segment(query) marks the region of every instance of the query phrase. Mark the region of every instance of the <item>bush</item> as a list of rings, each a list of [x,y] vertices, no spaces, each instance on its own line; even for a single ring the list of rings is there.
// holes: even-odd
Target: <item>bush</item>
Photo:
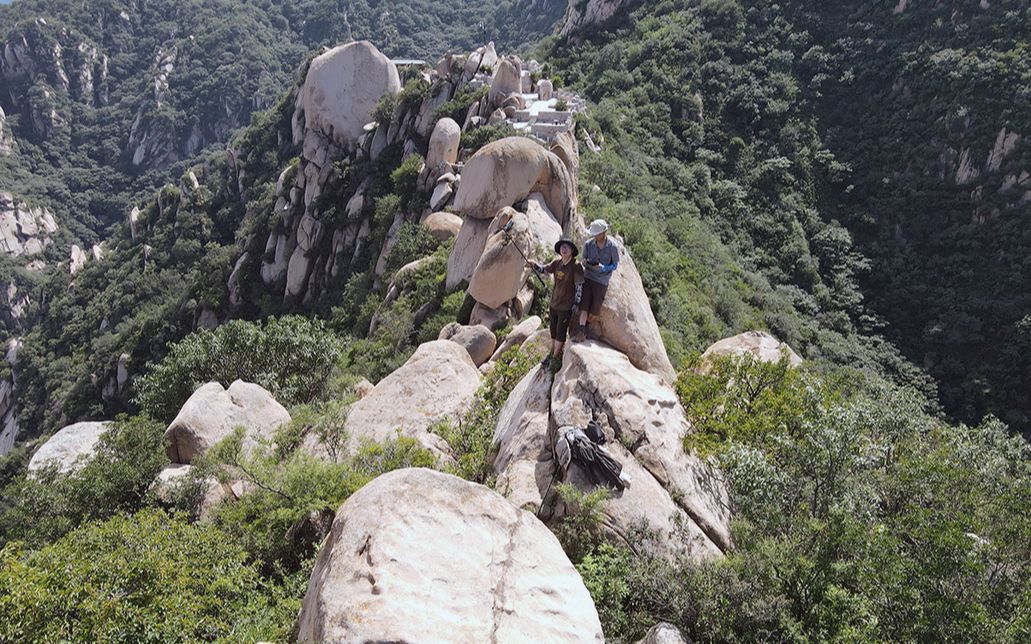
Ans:
[[[59,474],[55,466],[38,470],[31,475],[22,475],[3,490],[3,501],[0,507],[0,537],[3,541],[20,540],[34,546],[55,539],[85,522],[109,517],[118,512],[133,512],[143,507],[152,500],[149,489],[156,476],[169,462],[165,452],[163,425],[142,416],[131,418],[121,418],[100,438],[94,456],[81,468],[68,474]]]
[[[440,423],[432,429],[448,442],[458,463],[452,473],[471,481],[492,485],[492,443],[498,416],[510,393],[533,365],[533,358],[520,351],[519,347],[514,347],[498,358],[493,370],[489,371],[476,393],[472,406],[457,426],[447,422]]]
[[[238,379],[256,383],[268,389],[281,404],[288,405],[312,401],[319,396],[342,349],[339,339],[326,329],[322,322],[308,320],[299,316],[286,316],[279,318],[270,318],[263,323],[233,320],[212,331],[198,331],[171,345],[168,355],[159,363],[149,365],[149,372],[136,383],[136,402],[143,411],[164,422],[170,422],[184,403],[200,384],[216,380],[226,387]]]
[[[145,642],[236,641],[286,638],[299,605],[296,586],[288,589],[270,586],[247,561],[246,553],[213,525],[191,525],[162,511],[148,510],[129,516],[120,516],[82,527],[38,551],[25,552],[19,544],[8,544],[0,553],[0,629],[0,641],[120,641]]]
[[[327,435],[331,443],[341,446],[344,440],[341,412],[339,406],[329,405],[302,415],[309,430],[298,432],[296,427],[287,427],[276,437],[283,449],[275,450],[269,446],[246,457],[241,451],[242,431],[216,445],[199,463],[202,476],[213,472],[224,479],[240,479],[250,486],[250,491],[236,501],[219,506],[214,519],[269,575],[281,570],[291,572],[302,569],[317,543],[295,543],[287,539],[287,532],[295,523],[314,512],[335,512],[348,497],[379,474],[405,467],[434,467],[436,458],[413,439],[403,437],[382,443],[363,442],[355,455],[346,456],[338,449],[336,461],[317,458],[300,449],[290,451],[285,448],[284,435],[288,435],[297,444],[307,432],[315,440]]]

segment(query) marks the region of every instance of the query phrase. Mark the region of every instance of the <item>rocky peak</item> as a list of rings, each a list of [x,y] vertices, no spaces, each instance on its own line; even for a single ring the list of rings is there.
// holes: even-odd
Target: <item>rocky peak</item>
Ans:
[[[0,250],[12,256],[26,256],[40,254],[51,242],[51,237],[58,229],[57,223],[47,208],[31,206],[24,202],[17,200],[10,192],[0,192]]]

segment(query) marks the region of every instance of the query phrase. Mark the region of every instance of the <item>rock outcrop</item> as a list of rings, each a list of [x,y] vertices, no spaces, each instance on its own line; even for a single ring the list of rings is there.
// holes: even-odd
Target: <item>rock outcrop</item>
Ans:
[[[77,423],[64,427],[48,439],[33,455],[28,465],[28,472],[37,471],[48,465],[55,465],[60,473],[68,473],[80,468],[92,457],[102,435],[110,429],[110,422],[90,422]]]
[[[718,474],[704,462],[684,450],[684,438],[692,429],[674,391],[657,376],[634,367],[624,354],[600,343],[590,342],[570,346],[565,352],[562,369],[556,374],[551,405],[553,431],[564,426],[583,427],[593,417],[602,427],[610,440],[610,449],[632,476],[630,488],[606,502],[603,510],[612,533],[618,534],[643,519],[660,533],[659,548],[682,549],[688,554],[697,557],[717,556],[730,546],[728,493]],[[578,483],[578,472],[570,471],[570,478]],[[668,538],[683,531],[678,538]]]
[[[330,533],[320,550],[300,612],[297,637],[301,641],[390,642],[440,641],[463,642],[603,642],[598,615],[586,587],[553,534],[530,514],[519,510],[487,488],[446,474],[423,469],[405,469],[382,475],[351,496],[338,511]]]
[[[17,200],[10,192],[0,192],[0,251],[12,256],[26,256],[40,254],[51,242],[51,237],[59,229],[52,214],[46,208],[30,206],[24,202]]]
[[[690,640],[686,639],[680,631],[674,626],[665,622],[661,622],[653,626],[644,637],[635,644],[690,644]]]
[[[573,193],[574,180],[560,159],[530,138],[522,137],[508,137],[485,145],[467,162],[462,172],[462,182],[455,197],[455,210],[463,216],[484,219],[492,219],[501,208],[513,205],[535,192],[539,192],[560,225],[565,226],[575,208]]]
[[[353,452],[359,447],[363,438],[381,442],[401,435],[417,439],[421,444],[442,458],[450,458],[450,448],[444,439],[429,430],[440,421],[457,423],[469,408],[482,377],[464,346],[448,340],[437,340],[420,345],[406,363],[382,380],[363,398],[352,405],[345,427],[348,438],[348,449]]]
[[[478,367],[487,361],[495,351],[497,340],[493,332],[488,328],[481,325],[467,326],[454,322],[445,326],[438,335],[438,339],[449,340],[458,344],[467,350],[474,364]]]
[[[183,487],[189,483],[194,466],[185,464],[173,464],[160,471],[150,488],[159,500],[165,503],[172,503],[176,495]],[[198,509],[199,518],[203,520],[210,518],[215,508],[225,499],[232,499],[236,498],[232,485],[220,483],[216,477],[209,477],[199,482],[203,487]]]
[[[371,115],[383,94],[400,92],[401,86],[396,66],[369,41],[359,41],[338,46],[316,57],[310,64],[303,88],[303,105],[307,128],[317,130],[338,145],[352,145],[362,133],[365,124],[372,120]]]
[[[599,316],[588,325],[589,337],[600,340],[624,353],[635,367],[654,374],[667,384],[672,384],[677,377],[666,353],[659,330],[640,276],[630,255],[623,244],[617,240],[620,250],[620,259],[618,269],[612,274]]]
[[[626,4],[628,0],[569,0],[564,18],[558,34],[562,37],[573,35],[578,31],[596,25],[601,25],[613,18],[618,11]]]
[[[242,446],[245,452],[253,449],[260,440],[271,440],[276,429],[290,421],[289,413],[278,403],[270,393],[259,385],[236,380],[226,390],[219,382],[211,382],[201,386],[192,394],[165,432],[168,458],[174,463],[187,464],[233,433],[236,427],[243,427],[245,432]]]
[[[556,469],[549,432],[551,396],[551,375],[539,365],[532,368],[514,388],[499,413],[493,443],[497,451],[493,463],[493,470],[497,476],[496,489],[518,507],[535,512],[541,507],[544,494]]]
[[[458,123],[447,116],[437,121],[430,137],[425,163],[425,167],[420,178],[421,187],[425,190],[429,190],[437,181],[440,176],[452,171],[453,167],[457,160],[458,151],[461,135],[461,129]]]
[[[711,361],[716,358],[726,356],[740,357],[748,355],[764,362],[776,362],[783,358],[787,359],[791,366],[799,366],[804,361],[786,343],[782,342],[770,334],[762,331],[749,331],[718,341],[707,348],[700,358],[702,372],[711,368]]]
[[[457,236],[461,229],[462,223],[462,219],[456,215],[446,212],[433,212],[422,223],[423,227],[432,238],[439,242],[443,242],[448,240]]]

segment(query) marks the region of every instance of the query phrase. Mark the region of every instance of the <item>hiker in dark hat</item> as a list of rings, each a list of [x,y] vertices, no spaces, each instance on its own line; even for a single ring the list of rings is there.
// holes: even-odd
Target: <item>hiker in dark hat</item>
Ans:
[[[554,277],[554,286],[550,303],[550,332],[552,340],[552,351],[541,363],[546,368],[561,365],[561,353],[566,340],[570,321],[580,303],[584,277],[583,267],[575,259],[578,251],[574,242],[569,239],[564,238],[555,243],[555,250],[559,257],[543,266],[534,262],[527,262],[538,273],[551,273]]]
[[[619,257],[619,248],[613,240],[607,237],[608,225],[603,219],[595,219],[587,231],[590,238],[585,242],[583,260],[585,280],[582,305],[579,309],[579,323],[574,333],[573,341],[582,341],[586,336],[586,327],[590,318],[600,315],[602,303],[606,294],[611,274],[618,267]]]

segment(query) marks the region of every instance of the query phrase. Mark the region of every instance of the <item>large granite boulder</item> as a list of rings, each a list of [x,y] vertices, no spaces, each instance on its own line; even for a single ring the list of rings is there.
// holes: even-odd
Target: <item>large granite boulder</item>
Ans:
[[[330,533],[320,549],[300,611],[297,637],[301,641],[370,642],[603,642],[600,622],[591,597],[554,535],[530,513],[520,511],[490,489],[446,474],[424,469],[403,469],[382,475],[351,496],[338,510]]]
[[[478,367],[487,361],[493,353],[497,343],[497,339],[494,333],[487,327],[480,325],[463,325],[455,321],[445,326],[438,335],[438,339],[449,340],[458,344],[466,349],[474,363]]]
[[[401,85],[396,66],[369,41],[358,41],[335,47],[315,58],[310,64],[302,91],[306,128],[318,131],[340,145],[350,145],[362,134],[364,125],[372,119],[371,115],[383,94],[400,92]]]
[[[505,208],[491,223],[483,251],[474,269],[467,292],[478,302],[491,309],[499,307],[516,297],[531,272],[523,257],[542,259],[537,251],[536,240],[526,215],[511,208]]]
[[[272,439],[277,428],[290,421],[290,415],[267,390],[256,384],[235,380],[227,390],[219,382],[210,382],[199,387],[184,404],[179,413],[166,430],[167,453],[172,463],[187,464],[233,433],[236,427],[244,427],[243,449],[248,453],[262,440],[268,441]]]
[[[633,366],[625,355],[603,344],[591,341],[569,346],[565,351],[562,369],[556,374],[551,396],[551,428],[553,441],[562,426],[584,427],[593,416],[610,440],[607,448],[631,477],[631,484],[625,491],[613,494],[602,506],[603,526],[617,538],[626,539],[632,548],[641,545],[632,542],[631,530],[643,521],[660,535],[654,545],[661,554],[702,558],[718,556],[731,546],[729,527],[730,516],[728,492],[719,474],[696,456],[685,451],[683,444],[686,435],[693,430],[674,392],[656,376]],[[574,466],[566,474],[565,480],[585,489],[592,487],[585,473]],[[566,510],[560,504],[554,509],[557,516]]]
[[[470,407],[481,379],[481,375],[467,350],[462,346],[449,340],[437,340],[420,345],[407,362],[382,380],[363,398],[352,405],[345,425],[350,451],[357,450],[363,437],[379,442],[394,438],[399,434],[416,439],[425,447],[444,458],[450,458],[450,448],[443,439],[429,430],[440,421],[458,423]]]
[[[462,219],[456,215],[448,212],[441,211],[432,213],[425,218],[422,222],[422,226],[433,239],[439,242],[443,242],[448,240],[457,236],[461,229],[462,223]]]
[[[658,376],[665,384],[672,384],[676,378],[676,373],[668,357],[653,313],[639,273],[631,257],[622,243],[617,242],[621,254],[618,267],[611,277],[599,316],[588,324],[589,337],[600,340],[626,354],[634,366]]]
[[[496,489],[518,507],[535,512],[542,506],[542,497],[555,471],[556,466],[549,438],[549,414],[552,379],[547,370],[538,365],[528,372],[512,391],[499,413],[493,440],[496,452],[492,467],[497,477]]]
[[[564,227],[575,207],[574,194],[575,179],[557,156],[528,137],[509,137],[484,145],[463,167],[462,179],[454,201],[455,211],[467,217],[491,220],[502,207],[514,205],[534,192],[539,192],[558,222]]]
[[[690,640],[686,639],[680,631],[674,625],[664,622],[660,622],[652,627],[641,640],[635,644],[690,644]]]
[[[48,465],[55,465],[60,473],[70,473],[84,465],[94,454],[101,436],[110,429],[111,423],[105,422],[80,422],[64,427],[48,439],[32,456],[28,465],[28,472],[38,471]]]
[[[437,121],[430,137],[422,180],[424,189],[429,189],[441,175],[451,171],[452,164],[456,163],[461,134],[460,125],[451,118],[445,117]]]
[[[446,282],[446,288],[450,290],[471,279],[475,268],[483,252],[489,232],[491,220],[468,217],[463,219],[448,259]]]
[[[194,466],[186,464],[173,464],[160,471],[151,486],[151,490],[158,499],[165,503],[173,503],[176,497],[184,488],[192,482],[191,477],[194,471]],[[227,498],[236,499],[231,483],[222,483],[213,475],[198,482],[202,487],[198,510],[199,518],[203,520],[211,517],[214,510],[222,500]]]
[[[506,56],[500,61],[495,70],[488,95],[488,100],[491,105],[498,106],[511,94],[521,92],[521,62],[516,58]]]
[[[725,356],[742,357],[747,355],[764,362],[776,362],[785,357],[791,366],[799,366],[804,361],[789,346],[768,333],[760,331],[748,331],[716,342],[706,349],[700,357],[702,371],[708,371],[714,358]]]

